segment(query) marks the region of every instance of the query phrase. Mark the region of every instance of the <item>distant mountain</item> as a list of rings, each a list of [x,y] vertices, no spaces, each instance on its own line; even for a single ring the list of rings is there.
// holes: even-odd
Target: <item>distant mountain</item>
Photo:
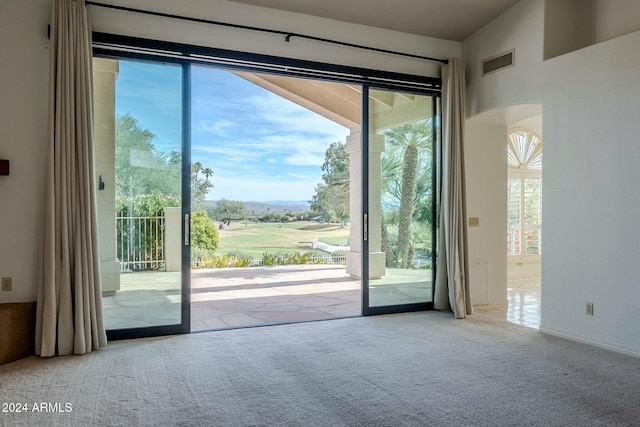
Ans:
[[[310,210],[310,203],[307,201],[297,201],[275,200],[273,201],[248,201],[244,202],[249,211],[258,215],[268,212],[272,212],[282,214],[289,212],[294,213],[304,212]],[[215,206],[218,201],[206,200],[207,205]]]

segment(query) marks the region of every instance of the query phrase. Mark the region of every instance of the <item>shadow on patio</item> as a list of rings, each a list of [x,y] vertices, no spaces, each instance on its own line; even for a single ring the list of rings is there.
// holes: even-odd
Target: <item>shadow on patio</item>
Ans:
[[[357,316],[361,315],[361,294],[360,281],[352,279],[346,274],[345,267],[340,265],[290,265],[286,266],[192,270],[192,331],[222,328],[327,319],[342,317]]]
[[[286,266],[191,270],[191,331],[198,331],[223,328],[294,322],[356,316],[361,315],[361,292],[360,281],[349,278],[343,265],[290,265]],[[179,323],[181,310],[180,272],[142,272],[121,274],[121,289],[111,296],[102,297],[106,329],[142,327]]]
[[[282,266],[212,269],[194,269],[191,274],[191,330],[195,331],[296,322],[358,316],[362,314],[362,301],[361,282],[348,276],[344,265],[286,265]],[[180,322],[181,305],[180,272],[145,272],[121,274],[121,289],[111,296],[102,297],[106,329],[115,329],[176,324]],[[370,281],[370,301],[372,306],[393,305],[429,301],[431,293],[430,270],[413,270],[387,269],[385,278]]]

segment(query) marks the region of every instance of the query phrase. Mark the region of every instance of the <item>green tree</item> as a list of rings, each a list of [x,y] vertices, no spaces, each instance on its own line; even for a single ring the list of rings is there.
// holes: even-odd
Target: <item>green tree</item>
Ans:
[[[325,153],[325,160],[322,166],[323,173],[322,178],[323,182],[317,184],[315,190],[316,192],[311,201],[311,210],[321,215],[325,220],[330,221],[336,220],[344,223],[349,217],[349,205],[350,201],[349,184],[349,157],[344,143],[338,142],[333,142]]]
[[[412,236],[411,227],[413,219],[419,180],[421,170],[430,169],[430,162],[421,169],[420,152],[431,150],[431,128],[429,120],[423,120],[402,125],[385,130],[384,133],[389,153],[383,157],[383,166],[386,160],[387,172],[392,171],[396,172],[385,177],[387,181],[385,187],[399,199],[397,241],[395,258],[400,268],[409,268],[412,262],[415,249],[412,245]],[[399,166],[400,170],[400,181],[397,180]],[[398,166],[398,158],[401,158],[401,162]],[[395,179],[389,179],[391,175]]]
[[[221,221],[229,226],[232,220],[241,220],[247,218],[250,214],[248,209],[242,201],[237,201],[222,199],[217,201],[213,207],[209,209],[210,216],[215,219]]]
[[[432,173],[432,120],[422,120],[394,127],[384,131],[386,146],[381,158],[381,197],[382,201],[381,224],[382,249],[386,253],[387,266],[392,267],[411,268],[415,252],[419,244],[429,244],[426,250],[430,249],[430,225],[432,220],[433,196]],[[326,150],[322,181],[317,184],[310,208],[325,219],[347,219],[349,215],[349,161],[345,143],[334,143]]]
[[[137,119],[129,113],[116,116],[115,133],[116,142],[115,147],[116,197],[127,197],[131,198],[136,196],[157,193],[175,196],[181,196],[181,179],[182,157],[178,151],[165,152],[157,149],[153,142],[156,136],[150,131],[141,127]],[[214,187],[210,180],[214,170],[204,166],[199,162],[192,164],[192,205],[197,208],[202,208],[208,191]]]
[[[168,153],[158,150],[153,143],[155,136],[151,131],[141,128],[137,120],[129,113],[116,116],[115,129],[115,155],[116,197],[131,197],[142,194],[150,194],[155,190],[165,194],[180,195],[180,162],[176,162],[176,153]]]
[[[191,202],[193,207],[199,209],[204,209],[206,196],[208,192],[213,186],[209,178],[213,175],[213,169],[203,166],[201,162],[194,162],[191,167]]]

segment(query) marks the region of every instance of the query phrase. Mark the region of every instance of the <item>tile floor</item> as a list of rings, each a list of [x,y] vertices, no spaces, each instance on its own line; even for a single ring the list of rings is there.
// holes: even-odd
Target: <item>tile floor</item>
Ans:
[[[474,307],[474,312],[494,318],[507,321],[529,327],[538,329],[540,326],[540,316],[541,282],[540,277],[534,277],[530,278],[517,278],[509,279],[507,291],[507,306],[478,306]]]

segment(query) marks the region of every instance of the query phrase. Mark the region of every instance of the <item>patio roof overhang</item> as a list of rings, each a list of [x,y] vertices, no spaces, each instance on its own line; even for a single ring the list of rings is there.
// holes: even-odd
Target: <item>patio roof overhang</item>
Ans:
[[[273,93],[299,105],[351,130],[359,130],[361,122],[362,87],[358,85],[297,78],[272,74],[264,74],[251,72],[231,71],[236,75]],[[372,90],[369,94],[370,100],[370,124],[374,130],[379,130],[426,118],[431,116],[432,105],[427,97],[393,91]]]

